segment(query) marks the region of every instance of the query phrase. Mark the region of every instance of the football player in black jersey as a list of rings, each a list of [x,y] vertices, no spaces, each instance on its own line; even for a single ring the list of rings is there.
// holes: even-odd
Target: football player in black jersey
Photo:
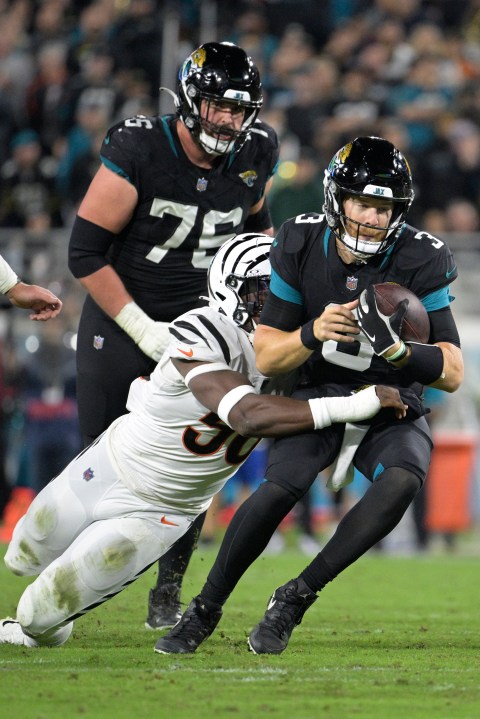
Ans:
[[[272,270],[269,294],[255,336],[256,364],[262,373],[270,376],[303,366],[304,382],[292,396],[299,398],[348,394],[373,381],[411,389],[421,398],[424,384],[453,393],[463,381],[463,363],[458,332],[450,308],[449,284],[458,276],[452,255],[443,241],[404,223],[414,195],[407,160],[390,142],[378,137],[358,137],[337,152],[325,173],[325,215],[306,213],[284,223],[274,241],[270,255]],[[396,526],[423,483],[429,466],[432,441],[425,417],[408,418],[402,423],[383,417],[365,424],[338,424],[325,429],[275,440],[269,456],[266,480],[237,511],[227,529],[216,560],[196,603],[203,608],[181,631],[175,628],[159,641],[165,652],[178,653],[193,652],[212,630],[204,631],[206,619],[212,611],[219,620],[219,610],[246,569],[263,551],[276,528],[321,471],[337,459],[332,484],[340,488],[351,474],[352,462],[371,482],[369,489],[340,522],[335,533],[315,559],[297,577],[275,590],[265,615],[249,636],[249,647],[256,653],[280,653],[286,648],[292,632],[323,587],[391,531]],[[399,338],[406,307],[402,304],[389,320],[377,310],[371,284],[393,281],[409,288],[421,299],[428,312],[431,330],[428,344],[405,343]]]
[[[197,304],[199,296],[206,293],[206,277],[209,264],[218,247],[230,237],[245,230],[273,234],[272,221],[264,198],[278,161],[278,142],[274,129],[257,119],[263,101],[258,69],[242,49],[228,42],[203,44],[185,60],[178,77],[175,115],[156,117],[137,116],[118,123],[108,131],[101,149],[101,164],[79,208],[71,234],[68,266],[88,292],[79,324],[77,359],[77,389],[80,426],[86,445],[103,432],[112,421],[124,413],[129,386],[134,378],[151,373],[161,356],[168,338],[167,323]],[[147,626],[154,628],[170,627],[181,617],[179,598],[182,579],[203,522],[203,514],[184,538],[161,561],[156,589],[150,592]]]

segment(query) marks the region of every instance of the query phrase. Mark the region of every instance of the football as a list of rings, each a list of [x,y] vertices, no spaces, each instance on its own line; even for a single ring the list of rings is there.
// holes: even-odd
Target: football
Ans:
[[[389,316],[393,314],[402,300],[409,299],[408,309],[402,326],[401,337],[403,341],[411,341],[420,343],[424,343],[428,342],[430,331],[430,324],[428,314],[423,304],[413,292],[402,286],[393,282],[373,284],[377,306],[384,315]]]

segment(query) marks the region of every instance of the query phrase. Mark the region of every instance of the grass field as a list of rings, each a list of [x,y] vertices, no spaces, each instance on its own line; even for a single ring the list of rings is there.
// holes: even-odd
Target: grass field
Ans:
[[[217,632],[192,656],[164,656],[153,653],[155,633],[144,629],[148,588],[154,583],[154,569],[121,594],[77,622],[72,638],[63,648],[29,650],[8,645],[0,645],[0,719],[128,719],[132,717],[182,719],[251,719],[259,716],[274,719],[480,719],[480,671],[479,562],[471,556],[423,556],[407,558],[367,555],[328,586],[294,633],[288,650],[282,656],[255,656],[247,651],[246,635],[262,615],[271,590],[298,573],[306,559],[292,550],[280,556],[262,558],[249,570],[230,599]],[[214,551],[201,549],[195,555],[186,577],[184,597],[187,601],[197,592],[214,557]],[[0,562],[1,616],[14,614],[17,597],[28,581],[11,576]]]

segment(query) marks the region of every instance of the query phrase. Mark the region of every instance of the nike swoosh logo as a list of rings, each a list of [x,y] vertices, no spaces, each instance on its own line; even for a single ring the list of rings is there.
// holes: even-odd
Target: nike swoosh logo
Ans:
[[[275,604],[276,603],[276,599],[272,596],[269,601],[268,605],[267,610],[271,609]]]
[[[455,272],[456,268],[456,264],[452,269],[452,270],[446,272],[445,275],[445,276],[447,279],[451,277],[451,275]]]
[[[369,340],[370,342],[374,342],[375,340],[375,335],[371,336],[368,333],[364,328],[364,327],[361,326],[361,328],[363,332]]]
[[[165,525],[174,526],[179,526],[179,525],[170,521],[166,519],[165,515],[164,514],[161,518],[160,522]]]
[[[192,357],[193,355],[193,349],[191,348],[190,347],[189,351],[185,351],[180,348],[177,348],[179,352],[180,352],[186,356],[188,357]]]

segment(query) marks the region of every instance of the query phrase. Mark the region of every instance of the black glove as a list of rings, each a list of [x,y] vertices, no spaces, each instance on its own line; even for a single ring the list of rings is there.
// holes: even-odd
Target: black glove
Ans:
[[[425,407],[423,400],[423,397],[419,397],[412,388],[397,387],[402,401],[408,407],[406,419],[412,421],[430,413],[430,409]],[[383,407],[379,412],[372,420],[368,420],[372,424],[391,423],[393,418],[393,411],[391,407]],[[400,423],[406,420],[398,420]]]
[[[357,309],[358,323],[360,328],[369,341],[376,355],[383,355],[387,350],[400,341],[400,334],[409,303],[407,299],[400,302],[398,307],[394,314],[390,316],[384,315],[379,309],[376,302],[373,284],[367,289],[360,294],[359,303]]]
[[[420,397],[410,388],[402,388],[398,388],[402,402],[408,406],[407,419],[414,420],[426,414],[430,413],[430,409],[425,407],[423,400],[424,399]]]

